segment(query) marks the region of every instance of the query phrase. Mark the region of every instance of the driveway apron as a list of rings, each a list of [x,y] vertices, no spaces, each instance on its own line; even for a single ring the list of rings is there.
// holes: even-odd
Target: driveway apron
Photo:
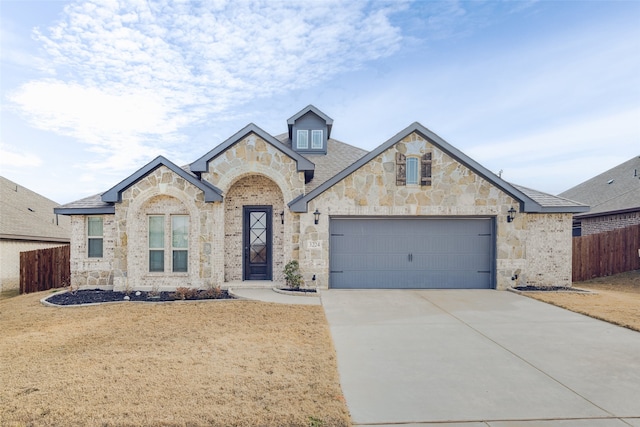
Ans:
[[[322,292],[322,301],[336,349],[342,388],[355,425],[378,424],[453,422],[496,426],[519,425],[548,425],[549,420],[563,420],[561,425],[590,425],[583,420],[593,420],[592,425],[635,425],[640,417],[640,333],[577,314],[509,292],[486,290],[434,290],[422,291],[402,290],[331,290]]]

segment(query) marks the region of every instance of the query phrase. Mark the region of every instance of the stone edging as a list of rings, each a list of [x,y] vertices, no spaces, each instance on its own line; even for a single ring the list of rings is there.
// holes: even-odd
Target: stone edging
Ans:
[[[505,290],[522,295],[526,295],[532,293],[568,293],[588,295],[596,295],[598,292],[593,291],[576,288],[571,287],[561,290],[557,289],[553,290],[530,290],[524,291],[516,289],[512,287],[510,287]]]
[[[129,300],[111,301],[93,303],[75,304],[59,305],[50,302],[46,300],[54,295],[70,292],[67,290],[53,293],[40,299],[40,303],[49,307],[62,308],[79,307],[94,306],[106,304],[136,303],[145,304],[155,304],[178,303],[191,303],[215,301],[232,301],[236,299],[243,300],[246,298],[239,297],[231,293],[231,288],[227,292],[234,298],[215,299],[183,300],[161,301],[133,301]]]
[[[274,287],[272,290],[277,293],[287,295],[294,296],[315,297],[319,297],[320,295],[318,288],[315,289],[315,292],[301,292],[291,291],[280,289]]]

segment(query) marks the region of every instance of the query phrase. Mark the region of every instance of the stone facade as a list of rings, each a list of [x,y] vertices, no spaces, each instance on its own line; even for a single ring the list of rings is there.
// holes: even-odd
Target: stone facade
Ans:
[[[517,284],[571,286],[571,213],[534,213],[523,211],[520,200],[505,191],[487,171],[481,173],[418,132],[414,131],[371,154],[371,159],[323,188],[313,185],[314,189],[304,212],[288,207],[307,193],[305,171],[298,170],[297,160],[278,148],[279,141],[268,141],[252,132],[216,152],[195,178],[166,163],[135,178],[121,188],[121,200],[113,204],[116,213],[100,215],[104,218],[104,257],[87,258],[87,215],[73,215],[71,250],[72,285],[121,289],[161,290],[179,287],[243,286],[244,273],[243,208],[249,206],[269,206],[272,212],[272,282],[284,282],[283,267],[289,260],[299,260],[306,286],[329,288],[330,228],[331,218],[357,217],[466,218],[492,218],[495,229],[495,287],[502,290]],[[187,216],[189,225],[188,246],[188,267],[186,272],[172,272],[171,219],[173,215]],[[151,215],[164,217],[165,233],[164,272],[149,272],[149,246],[148,223]],[[398,172],[413,157],[423,169],[416,185],[403,182]],[[213,185],[223,196],[221,201],[205,200],[202,184],[194,179]],[[512,222],[507,222],[507,213],[512,207],[519,211]],[[317,225],[313,219],[316,209],[322,214]]]
[[[375,217],[379,216],[448,217],[495,217],[497,229],[496,256],[496,285],[498,289],[505,289],[517,283],[530,283],[563,286],[571,286],[571,214],[559,215],[536,215],[521,213],[509,224],[506,219],[508,210],[520,203],[418,135],[414,133],[381,154],[338,183],[311,202],[307,214],[301,214],[301,244],[306,250],[300,252],[300,262],[305,278],[316,276],[317,286],[328,287],[329,249],[329,222],[326,218],[315,226],[312,213],[316,208],[330,216],[354,216]],[[396,185],[396,152],[411,156],[420,157],[427,152],[432,152],[432,182],[431,186],[409,185],[400,187]],[[553,267],[540,265],[539,251],[545,251],[545,257]],[[319,248],[309,249],[309,242],[321,241]],[[533,276],[526,273],[531,269],[537,272]],[[528,262],[528,252],[530,258],[539,260]],[[518,280],[512,280],[517,274]]]

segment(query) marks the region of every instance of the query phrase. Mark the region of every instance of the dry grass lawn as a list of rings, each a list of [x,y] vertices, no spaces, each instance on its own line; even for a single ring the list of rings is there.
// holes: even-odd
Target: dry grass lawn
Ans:
[[[528,292],[527,296],[596,318],[635,330],[640,332],[640,270],[637,270],[612,276],[594,279],[589,281],[573,283],[573,287],[593,291],[594,293],[585,294],[575,293]]]
[[[60,426],[64,425],[105,426],[346,426],[351,422],[339,385],[335,353],[322,307],[281,305],[246,301],[220,301],[155,304],[123,303],[83,307],[52,308],[41,305],[39,299],[51,291],[0,300],[0,426]]]

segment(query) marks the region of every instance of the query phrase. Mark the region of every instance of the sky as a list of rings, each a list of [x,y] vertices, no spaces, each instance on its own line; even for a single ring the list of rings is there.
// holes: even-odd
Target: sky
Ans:
[[[509,182],[555,195],[640,154],[640,1],[247,1],[239,0],[183,1],[170,0],[76,1],[0,0],[0,175],[62,204],[106,191],[161,154],[180,166],[189,164],[251,122],[273,135],[287,132],[287,119],[311,103],[334,120],[331,137],[370,151],[416,121]]]

